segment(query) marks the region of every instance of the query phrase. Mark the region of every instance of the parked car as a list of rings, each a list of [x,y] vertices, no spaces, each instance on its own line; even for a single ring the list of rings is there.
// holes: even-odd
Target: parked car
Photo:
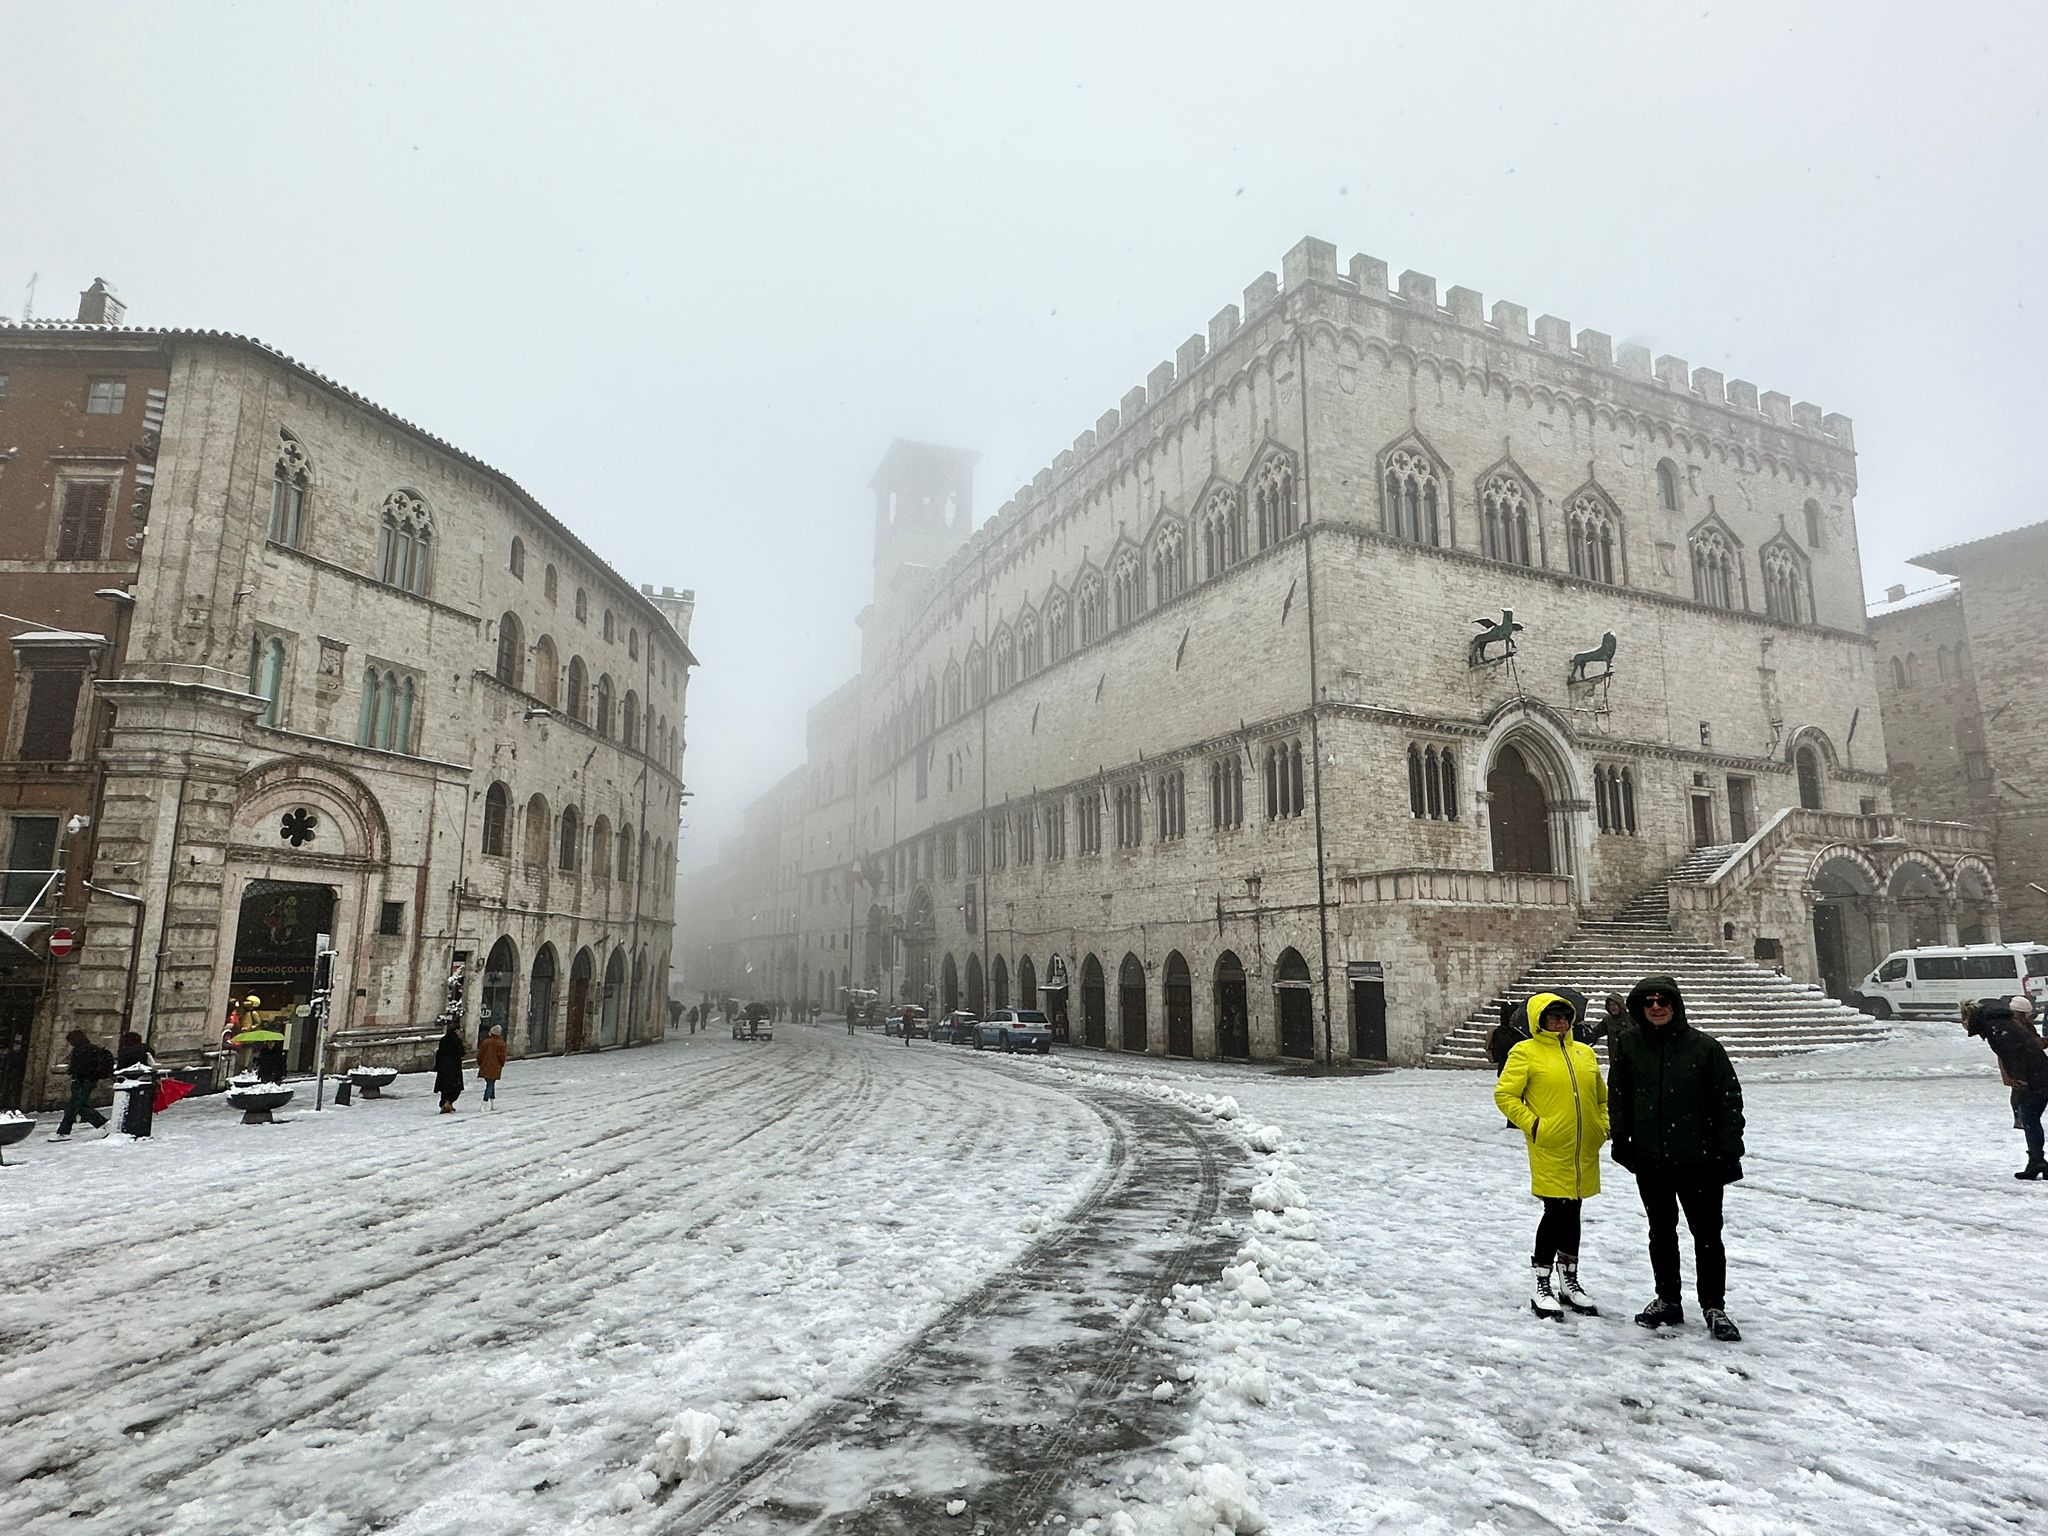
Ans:
[[[732,1034],[734,1039],[750,1039],[773,1040],[772,1010],[766,1003],[755,1002],[746,1005],[733,1017]]]
[[[946,1043],[960,1045],[972,1045],[976,1043],[979,1021],[975,1015],[965,1010],[955,1010],[947,1015],[933,1030],[932,1037]]]
[[[910,1038],[929,1038],[926,1010],[916,1005],[910,1005]],[[901,1036],[903,1032],[903,1021],[904,1005],[898,1005],[888,1011],[884,1021],[884,1034]]]
[[[1007,1052],[1028,1051],[1049,1054],[1052,1038],[1050,1021],[1045,1013],[1037,1010],[998,1009],[976,1026],[975,1048],[980,1049],[993,1047]]]
[[[1983,944],[1963,946],[1927,946],[1892,953],[1861,982],[1849,1001],[1878,1018],[1907,1017],[1954,1018],[1962,1001],[2024,992],[2039,1004],[2048,999],[2048,948],[2038,944]]]

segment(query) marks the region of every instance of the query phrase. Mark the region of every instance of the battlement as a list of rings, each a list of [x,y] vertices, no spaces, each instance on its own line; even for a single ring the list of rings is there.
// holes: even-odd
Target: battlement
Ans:
[[[1479,290],[1453,286],[1439,298],[1436,277],[1411,270],[1402,272],[1390,288],[1387,262],[1357,253],[1340,273],[1334,244],[1308,236],[1284,254],[1280,273],[1262,272],[1243,289],[1241,304],[1228,304],[1210,319],[1206,332],[1188,336],[1170,360],[1162,361],[1032,480],[1019,488],[947,563],[947,576],[987,555],[1027,511],[1047,499],[1055,485],[1111,445],[1203,369],[1244,330],[1264,318],[1288,293],[1318,285],[1358,296],[1393,312],[1420,316],[1482,338],[1548,354],[1584,370],[1609,375],[1643,389],[1725,412],[1736,418],[1854,452],[1852,418],[1722,374],[1631,342],[1616,347],[1611,335],[1544,313],[1531,322],[1526,306],[1497,300],[1489,311]]]

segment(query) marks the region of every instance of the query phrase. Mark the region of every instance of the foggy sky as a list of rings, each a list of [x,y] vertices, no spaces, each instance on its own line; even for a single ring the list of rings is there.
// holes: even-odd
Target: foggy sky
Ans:
[[[682,859],[702,863],[751,797],[800,760],[804,708],[854,669],[869,567],[869,474],[893,435],[979,449],[978,522],[1304,234],[1521,304],[1854,417],[1866,590],[1935,581],[1902,561],[1929,548],[2048,515],[2033,487],[2043,345],[2043,21],[2038,7],[1874,5],[1017,5],[1006,22],[969,5],[162,4],[5,0],[0,17],[0,314],[19,316],[32,272],[40,317],[67,319],[93,276],[115,284],[135,324],[222,328],[259,337],[506,471],[630,579],[697,590]]]

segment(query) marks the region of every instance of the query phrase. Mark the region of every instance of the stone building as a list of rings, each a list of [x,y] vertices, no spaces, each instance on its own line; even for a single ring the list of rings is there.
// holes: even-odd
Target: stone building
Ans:
[[[1981,912],[1983,892],[1972,877],[1959,886],[1925,889],[1903,915],[1915,941],[2048,938],[2048,725],[2039,706],[2048,687],[2048,619],[2040,595],[2048,583],[2048,523],[2036,523],[1919,556],[1913,563],[1951,578],[1941,586],[1911,595],[1897,587],[1870,613],[1895,803],[1912,816],[1970,822],[1990,830],[2003,916]]]
[[[1984,875],[1977,834],[1891,815],[1873,649],[1863,626],[1850,420],[1546,317],[1408,272],[1390,291],[1385,264],[1306,239],[1258,280],[974,530],[970,454],[899,443],[877,471],[876,599],[862,617],[854,863],[871,877],[857,968],[872,985],[940,1007],[1039,1004],[1086,1043],[1178,1055],[1418,1062],[1484,999],[1593,918],[1670,887],[1670,933],[1817,978],[1826,881],[1841,867],[1883,875],[1903,859],[1945,880]]]
[[[98,800],[82,951],[61,980],[64,1017],[105,1039],[132,1023],[166,1060],[194,1059],[218,1043],[231,1000],[257,996],[256,1016],[286,1033],[295,1067],[314,1064],[314,1032],[301,1010],[312,994],[316,936],[329,935],[336,953],[334,1039],[346,1056],[409,1060],[437,1034],[452,972],[465,972],[467,1029],[503,1024],[515,1055],[596,1048],[658,1037],[664,1017],[692,594],[632,587],[508,477],[266,346],[226,333],[35,326],[0,329],[0,356],[67,346],[103,360],[125,344],[139,348],[130,396],[165,395],[122,666],[90,687],[112,718],[97,758]],[[47,1087],[62,1067],[47,1051],[30,1065]]]

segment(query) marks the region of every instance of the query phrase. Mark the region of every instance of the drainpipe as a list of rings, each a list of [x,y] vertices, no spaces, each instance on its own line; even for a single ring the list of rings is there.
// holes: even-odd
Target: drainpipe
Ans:
[[[1323,1015],[1323,1061],[1326,1069],[1334,1064],[1331,1031],[1330,935],[1326,894],[1326,855],[1319,722],[1319,690],[1312,549],[1312,509],[1310,487],[1310,447],[1308,409],[1307,339],[1305,330],[1298,332],[1302,439],[1301,454],[1304,567],[1310,691],[1310,718],[1317,889],[1316,906],[1320,942]]]

